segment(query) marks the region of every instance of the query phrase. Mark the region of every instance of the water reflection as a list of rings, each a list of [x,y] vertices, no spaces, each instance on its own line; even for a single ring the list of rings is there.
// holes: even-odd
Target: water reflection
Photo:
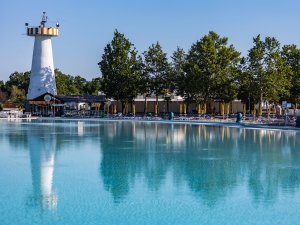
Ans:
[[[9,123],[6,125],[1,133],[1,137],[8,141],[11,147],[15,151],[21,151],[28,150],[29,154],[32,185],[32,189],[26,201],[27,206],[36,208],[53,210],[57,208],[58,200],[57,194],[53,189],[53,181],[55,174],[55,163],[57,154],[61,149],[65,149],[71,143],[77,143],[81,140],[77,138],[85,135],[85,128],[83,122],[73,123],[75,122],[63,122],[65,123],[41,121],[42,122],[28,123]],[[86,129],[91,133],[95,133],[99,128],[95,129]]]
[[[57,193],[53,189],[53,181],[55,169],[55,164],[57,153],[63,149],[68,149],[68,145],[71,143],[76,144],[82,140],[78,138],[90,138],[85,136],[86,131],[90,134],[98,135],[99,126],[93,127],[84,127],[88,125],[81,121],[77,122],[66,122],[62,123],[56,122],[38,123],[28,124],[22,127],[24,137],[24,141],[20,142],[16,142],[20,145],[27,144],[29,150],[32,182],[32,193],[27,203],[29,206],[52,210],[57,208],[58,200]]]
[[[55,161],[60,151],[70,148],[70,143],[74,146],[78,146],[79,142],[85,140],[94,148],[99,148],[102,154],[97,175],[94,179],[100,179],[106,192],[110,194],[116,203],[126,201],[128,196],[139,187],[145,195],[160,195],[174,189],[181,192],[186,186],[189,190],[186,194],[211,207],[225,199],[230,199],[236,190],[244,190],[243,195],[251,198],[254,204],[273,204],[278,200],[282,193],[289,194],[299,193],[300,183],[300,153],[299,149],[300,139],[300,132],[287,132],[271,130],[262,130],[181,124],[167,124],[136,122],[68,122],[55,123],[31,123],[13,126],[14,132],[4,132],[14,150],[19,150],[27,146],[30,157],[32,184],[32,193],[28,205],[45,209],[55,209],[58,204],[59,197],[53,186],[55,179]],[[85,151],[85,142],[81,142],[81,148],[77,151]],[[72,168],[75,174],[77,169],[85,167]],[[72,182],[71,187],[78,184]],[[171,183],[166,181],[171,177]],[[73,152],[69,154],[77,154]],[[78,165],[82,162],[78,161]]]
[[[28,130],[27,136],[27,140],[30,157],[31,172],[32,178],[32,182],[33,190],[32,195],[29,200],[29,204],[35,206],[39,206],[46,209],[56,209],[58,200],[56,193],[54,193],[52,188],[55,162],[57,147],[57,143],[55,131],[55,126],[49,126],[48,129],[36,129],[36,126],[32,126],[30,130]]]
[[[199,126],[195,125],[174,125],[150,123],[111,123],[103,134],[102,148],[103,154],[100,171],[106,190],[110,192],[116,202],[122,201],[133,188],[137,181],[143,181],[151,192],[159,192],[163,187],[166,178],[166,174],[171,173],[174,187],[180,188],[185,183],[195,196],[208,205],[213,205],[223,198],[228,197],[238,187],[246,185],[253,200],[257,203],[262,202],[273,203],[282,191],[291,193],[299,190],[300,178],[300,154],[298,149],[299,143],[299,133],[267,130],[255,130],[236,128]]]

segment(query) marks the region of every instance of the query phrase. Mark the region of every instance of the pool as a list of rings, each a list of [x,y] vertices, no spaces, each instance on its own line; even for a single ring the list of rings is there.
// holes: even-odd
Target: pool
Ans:
[[[61,120],[53,121],[49,120],[9,122],[2,120],[0,126],[0,224],[150,224],[299,224],[300,202],[300,132],[262,129],[247,129],[240,127],[210,126],[191,124],[154,123],[133,121]]]

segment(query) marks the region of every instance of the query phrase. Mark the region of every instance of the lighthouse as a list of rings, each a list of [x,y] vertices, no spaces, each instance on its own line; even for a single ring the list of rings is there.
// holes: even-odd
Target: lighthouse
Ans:
[[[55,27],[51,27],[47,26],[47,22],[48,18],[45,12],[43,12],[42,19],[39,26],[32,27],[27,25],[28,23],[25,24],[27,28],[27,36],[33,37],[35,38],[34,45],[31,70],[30,81],[27,97],[27,100],[31,100],[36,98],[44,94],[48,93],[53,95],[57,95],[56,84],[55,79],[53,59],[51,37],[57,37],[59,33],[59,24],[57,23]]]

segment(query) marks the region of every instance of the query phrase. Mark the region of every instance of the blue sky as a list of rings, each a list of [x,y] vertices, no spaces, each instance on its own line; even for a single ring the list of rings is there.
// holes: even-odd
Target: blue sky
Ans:
[[[15,71],[24,72],[30,70],[34,39],[25,35],[25,22],[34,25],[39,24],[43,10],[47,12],[50,23],[55,24],[57,20],[61,24],[59,37],[53,40],[54,66],[65,73],[73,75],[80,75],[89,80],[101,75],[97,64],[101,58],[105,45],[112,39],[114,30],[117,29],[130,39],[140,53],[144,52],[153,43],[159,41],[169,57],[178,45],[188,51],[191,45],[211,30],[229,38],[229,43],[233,44],[244,56],[252,45],[252,38],[258,34],[265,36],[274,36],[283,44],[295,44],[300,45],[300,1],[294,0],[181,0],[113,0],[109,1],[99,0],[56,0],[46,1],[36,0],[0,0],[0,7],[0,80],[7,80],[10,74]]]

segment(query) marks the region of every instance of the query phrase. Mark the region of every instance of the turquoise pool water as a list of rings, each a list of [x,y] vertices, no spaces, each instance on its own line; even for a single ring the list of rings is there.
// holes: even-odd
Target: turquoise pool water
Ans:
[[[300,133],[295,131],[265,130],[182,124],[167,124],[121,121],[109,122],[87,121],[60,121],[16,122],[0,121],[0,225],[23,224],[168,224],[300,224]]]

